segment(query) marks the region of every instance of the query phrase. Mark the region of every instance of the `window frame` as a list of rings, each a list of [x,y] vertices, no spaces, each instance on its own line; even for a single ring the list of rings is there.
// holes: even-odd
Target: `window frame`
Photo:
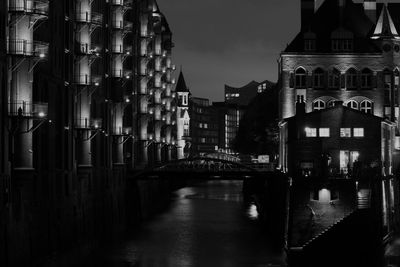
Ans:
[[[356,127],[358,128],[353,128],[353,137],[356,138],[364,138],[365,136],[365,130],[362,126],[362,128],[360,127]]]
[[[373,114],[373,102],[369,100],[364,100],[360,103],[360,107],[359,110],[368,114]],[[369,103],[369,107],[368,105]],[[365,105],[367,106],[364,106]]]
[[[317,111],[321,110],[326,109],[326,105],[325,101],[321,100],[322,99],[318,99],[314,101],[313,104],[313,111]],[[319,104],[320,104],[322,103],[323,104],[316,107],[316,104],[320,103]]]
[[[305,89],[307,86],[307,72],[304,68],[300,67],[295,71],[295,79],[294,84],[296,89]]]
[[[325,138],[329,138],[330,136],[330,128],[324,127],[320,128],[319,129],[318,134],[319,132],[319,137]],[[326,130],[325,135],[323,131],[325,130],[325,132]]]
[[[340,130],[340,138],[351,138],[352,136],[352,128],[346,127],[341,127]],[[346,135],[349,134],[349,136]]]

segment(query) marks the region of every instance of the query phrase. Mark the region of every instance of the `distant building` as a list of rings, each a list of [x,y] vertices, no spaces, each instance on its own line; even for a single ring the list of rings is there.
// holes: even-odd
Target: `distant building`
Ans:
[[[234,140],[239,129],[240,121],[244,113],[246,107],[240,105],[234,104],[230,104],[223,102],[214,102],[213,106],[216,110],[218,121],[219,128],[218,135],[219,143],[218,148],[219,146],[219,151],[228,154],[236,154],[232,147],[232,143]]]
[[[190,125],[191,147],[191,154],[194,156],[203,156],[208,154],[213,153],[218,150],[219,146],[219,142],[218,133],[219,128],[217,112],[216,108],[211,105],[209,99],[192,97],[190,100],[190,117],[191,121]]]
[[[238,88],[225,85],[225,103],[232,104],[236,104],[246,106],[250,103],[253,98],[257,96],[258,93],[261,93],[270,88],[275,85],[274,84],[267,80],[264,81],[260,83],[255,81],[253,81],[242,87]]]

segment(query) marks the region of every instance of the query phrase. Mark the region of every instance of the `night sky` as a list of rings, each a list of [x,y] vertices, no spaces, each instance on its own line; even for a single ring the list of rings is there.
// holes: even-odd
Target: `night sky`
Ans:
[[[157,0],[161,10],[166,15],[172,31],[175,45],[173,52],[173,59],[179,73],[180,64],[182,65],[187,84],[194,96],[209,98],[214,101],[223,101],[224,84],[235,86],[242,86],[253,80],[260,81],[267,79],[276,82],[278,70],[277,61],[279,54],[295,36],[299,30],[300,14],[300,0]]]
[[[253,80],[260,81],[267,79],[277,81],[277,60],[280,52],[295,34],[298,29],[296,24],[300,17],[298,13],[299,4],[293,3],[297,0],[161,0],[157,0],[160,8],[167,18],[171,28],[175,45],[173,52],[173,60],[177,66],[178,75],[180,66],[182,65],[187,84],[194,96],[205,97],[215,101],[223,100],[224,83],[233,86],[242,86]],[[288,17],[294,22],[290,24],[286,18],[283,22],[283,17]]]

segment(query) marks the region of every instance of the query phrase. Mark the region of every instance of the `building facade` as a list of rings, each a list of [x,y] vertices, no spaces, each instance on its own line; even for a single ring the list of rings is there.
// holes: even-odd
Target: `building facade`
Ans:
[[[399,125],[399,118],[399,48],[398,22],[397,20],[399,3],[379,4],[374,1],[364,1],[364,3],[355,3],[351,0],[326,0],[318,7],[313,0],[302,0],[301,17],[301,30],[281,55],[280,62],[280,77],[282,84],[280,95],[280,118],[285,119],[295,115],[295,106],[298,98],[304,99],[306,106],[306,112],[316,111],[333,106],[336,101],[343,101],[344,105],[382,118],[386,118]],[[399,136],[395,136],[395,141],[398,145]]]
[[[346,107],[340,102],[333,107],[318,111],[305,113],[305,103],[297,103],[297,112],[296,116],[283,120],[280,125],[281,129],[281,163],[283,170],[293,177],[311,177],[340,178],[352,177],[357,179],[362,176],[361,169],[375,164],[382,165],[383,175],[392,174],[394,144],[395,124],[382,118]]]
[[[196,156],[204,156],[209,155],[218,151],[219,145],[218,133],[219,129],[217,111],[212,105],[208,99],[194,97],[190,97],[190,108],[191,126],[190,130],[191,142],[191,155]]]
[[[219,152],[231,155],[236,154],[234,150],[232,145],[237,133],[239,129],[240,121],[244,113],[246,107],[235,104],[230,104],[223,102],[214,102],[213,105],[216,111],[218,123],[218,137],[219,141],[218,150]]]
[[[180,75],[179,73],[178,81],[175,88],[177,96],[177,109],[176,113],[177,131],[177,158],[181,159],[185,158],[189,156],[191,143],[190,142],[191,138],[190,137],[190,124],[191,118],[189,112],[189,101],[190,93],[189,89],[186,84],[183,74],[181,69]]]
[[[266,80],[262,82],[260,82],[252,81],[246,85],[242,87],[238,88],[227,85],[225,85],[225,103],[242,105],[243,106],[247,106],[257,95],[258,94],[263,92],[266,90],[270,89],[274,84],[267,80]]]
[[[21,266],[33,261],[49,251],[67,247],[79,241],[88,240],[105,229],[122,225],[126,173],[176,159],[177,155],[176,101],[174,72],[175,67],[172,63],[172,34],[165,16],[160,10],[155,0],[134,1],[130,0],[9,0],[0,2],[0,102],[0,238],[5,241],[0,244],[0,265]]]

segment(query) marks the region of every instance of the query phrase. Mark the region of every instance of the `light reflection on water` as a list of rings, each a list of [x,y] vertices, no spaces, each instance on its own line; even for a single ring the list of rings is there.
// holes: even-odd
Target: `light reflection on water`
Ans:
[[[144,225],[139,233],[127,241],[97,254],[96,264],[85,264],[85,266],[104,266],[161,267],[252,267],[275,265],[283,262],[280,253],[273,253],[266,237],[263,233],[261,225],[254,222],[257,210],[254,205],[243,207],[242,182],[218,181],[213,181],[181,189],[176,192],[169,209]]]

